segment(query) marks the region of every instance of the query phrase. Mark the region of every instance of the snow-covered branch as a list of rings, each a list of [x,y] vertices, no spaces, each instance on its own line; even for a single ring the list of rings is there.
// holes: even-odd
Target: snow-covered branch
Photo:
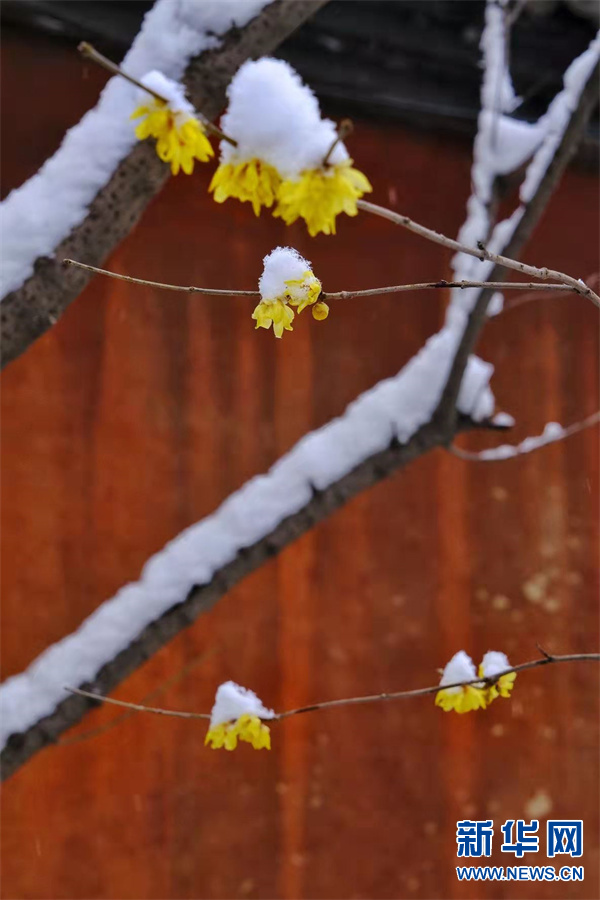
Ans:
[[[74,257],[91,264],[100,264],[136,223],[150,199],[165,183],[169,171],[148,142],[137,142],[130,116],[138,89],[117,75],[108,82],[95,108],[67,133],[60,148],[35,176],[8,196],[2,205],[1,281],[4,298],[0,306],[2,325],[2,366],[14,359],[51,326],[87,284],[91,274],[60,267],[63,257]],[[150,11],[122,66],[136,78],[155,68],[174,80],[182,79],[196,108],[208,119],[214,118],[223,106],[227,84],[244,59],[269,52],[327,0],[186,0],[159,0]]]
[[[448,443],[453,435],[442,433],[431,421],[454,355],[455,344],[451,333],[435,334],[415,357],[393,378],[385,380],[355,400],[341,417],[305,437],[265,475],[254,478],[229,498],[212,515],[188,529],[147,562],[139,581],[128,585],[101,606],[74,633],[46,650],[26,671],[0,685],[0,742],[4,777],[81,717],[90,705],[77,696],[64,699],[64,684],[107,693],[153,652],[215,603],[228,589],[352,497],[435,446]],[[469,363],[459,401],[462,416],[459,428],[493,425],[494,399],[488,384],[493,367],[474,357]]]
[[[65,684],[104,695],[160,647],[212,605],[237,582],[365,488],[433,448],[450,444],[459,430],[479,424],[503,427],[507,420],[493,420],[494,399],[488,384],[494,367],[471,354],[484,321],[492,288],[486,287],[465,298],[466,291],[453,298],[443,330],[433,336],[396,377],[384,381],[352,403],[343,415],[315,433],[307,435],[265,475],[253,479],[221,505],[213,515],[188,529],[147,563],[138,582],[125,586],[115,597],[100,606],[76,632],[48,649],[25,672],[8,680],[0,688],[2,761],[4,778],[80,718],[95,701],[74,694],[64,699]],[[565,76],[568,116],[560,119],[560,139],[553,138],[553,154],[541,156],[543,144],[533,157],[536,187],[514,214],[494,229],[490,240],[491,252],[515,258],[535,226],[580,137],[598,96],[597,47],[577,61]],[[505,266],[484,257],[485,281],[501,281]],[[87,256],[71,250],[62,255]]]
[[[454,445],[450,447],[451,452],[462,459],[472,461],[498,461],[517,457],[531,452],[553,443],[563,440],[588,428],[592,427],[600,422],[600,412],[596,412],[580,422],[564,427],[555,422],[548,422],[545,426],[542,434],[528,437],[515,446],[506,444],[476,452],[468,451]]]

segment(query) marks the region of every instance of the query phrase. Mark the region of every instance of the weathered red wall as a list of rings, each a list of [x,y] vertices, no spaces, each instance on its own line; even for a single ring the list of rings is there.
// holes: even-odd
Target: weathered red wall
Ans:
[[[598,672],[584,664],[536,671],[518,678],[514,699],[465,717],[444,714],[426,698],[305,715],[273,727],[273,752],[213,752],[203,747],[204,728],[188,722],[136,715],[95,737],[40,753],[4,787],[1,889],[5,898],[426,898],[598,896]],[[444,297],[423,293],[340,303],[323,324],[304,316],[282,341],[252,328],[251,303],[173,295],[97,279],[55,327],[2,375],[3,572],[2,675],[16,673],[138,573],[145,560],[184,527],[207,514],[249,477],[264,470],[306,432],[340,413],[357,394],[398,370],[440,324]],[[115,696],[138,701],[196,660],[196,667],[154,701],[173,708],[208,710],[217,684],[232,676],[279,709],[327,698],[429,685],[452,653],[463,647],[478,659],[487,648],[504,649],[515,662],[536,656],[536,640],[557,654],[598,647],[597,572],[598,439],[593,430],[525,458],[494,464],[467,464],[439,450],[355,500],[248,579],[124,684]],[[287,242],[310,258],[328,290],[447,276],[448,253],[368,216],[340,221],[338,238],[309,239],[303,227],[290,227],[233,202],[218,207],[207,196],[210,165],[187,177],[173,179],[108,266],[151,279],[223,287],[254,287],[265,252]],[[597,310],[577,297],[534,301],[489,323],[480,352],[497,366],[494,388],[500,406],[517,417],[513,440],[541,431],[546,420],[574,422],[597,408]],[[96,96],[103,75],[93,71],[85,81],[76,54],[46,39],[18,39],[5,30],[3,174],[7,190],[32,173]],[[374,180],[374,198],[451,235],[458,231],[468,193],[470,156],[467,143],[364,120],[350,142],[358,165]],[[497,831],[493,864],[519,862],[498,852],[500,826],[506,819],[549,816],[585,819],[584,884],[457,884],[456,819],[494,817]],[[590,175],[570,172],[526,252],[526,259],[586,277],[598,269],[598,183]],[[105,708],[89,716],[69,738],[120,718],[117,710]],[[493,445],[498,437],[470,437],[468,446]],[[523,862],[546,863],[543,852]]]

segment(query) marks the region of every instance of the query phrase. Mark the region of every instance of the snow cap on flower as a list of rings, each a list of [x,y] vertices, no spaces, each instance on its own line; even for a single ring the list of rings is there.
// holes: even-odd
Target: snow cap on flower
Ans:
[[[510,663],[507,657],[504,653],[496,651],[488,651],[484,656],[479,667],[479,677],[493,678],[501,673],[511,668]],[[488,689],[488,703],[500,696],[505,698],[509,698],[515,683],[517,672],[508,672],[507,674],[501,675],[495,683],[490,685]]]
[[[255,749],[270,749],[271,745],[269,727],[261,720],[274,718],[274,712],[265,707],[255,693],[230,681],[219,686],[212,711],[209,728],[205,738],[205,745],[209,745],[214,749],[234,750],[240,741],[248,743]]]
[[[488,700],[488,693],[484,688],[483,684],[463,685],[452,687],[445,687],[460,682],[472,681],[478,676],[472,660],[464,651],[458,651],[444,668],[440,682],[440,689],[436,695],[435,703],[445,711],[454,711],[460,714],[486,707]]]
[[[183,117],[195,117],[195,110],[191,103],[186,99],[184,88],[182,84],[166,77],[164,74],[157,70],[152,70],[144,75],[139,81],[150,90],[164,98],[173,112],[182,114],[181,124],[183,124]],[[148,93],[140,91],[139,96],[140,103],[148,101]]]
[[[221,141],[221,161],[208,188],[220,204],[230,197],[252,203],[255,214],[259,215],[261,208],[276,205],[273,214],[289,225],[301,218],[305,220],[311,237],[319,233],[335,234],[337,216],[342,213],[352,216],[358,213],[357,200],[372,188],[366,176],[354,167],[333,121],[322,118],[316,97],[286,61],[264,58],[257,61],[247,61],[237,72],[228,88],[229,106],[221,121],[222,130],[236,143]],[[326,317],[327,308],[320,309],[321,318]]]
[[[285,296],[288,292],[288,281],[301,281],[307,272],[311,272],[311,264],[294,249],[289,247],[277,247],[263,259],[264,269],[259,281],[259,289],[262,299],[267,300]]]
[[[511,668],[510,663],[507,657],[503,652],[495,651],[488,651],[483,657],[479,670],[479,675],[484,677],[491,678],[495,676],[499,673]]]
[[[156,138],[156,153],[162,161],[170,163],[172,174],[177,175],[180,170],[189,175],[193,172],[195,159],[205,163],[214,153],[201,123],[195,116],[194,108],[186,99],[182,85],[165,77],[161,72],[154,70],[143,76],[142,81],[151,91],[155,91],[164,100],[140,91],[143,96],[141,103],[131,115],[131,119],[143,119],[135,128],[135,135],[142,141],[150,137]]]
[[[474,664],[470,656],[463,650],[455,654],[445,667],[442,674],[440,682],[440,687],[454,684],[458,682],[471,681],[477,677],[477,672]],[[458,693],[463,688],[457,687],[448,689]]]
[[[291,247],[277,247],[264,258],[264,269],[259,281],[259,290],[262,298],[252,315],[256,322],[256,328],[262,327],[268,329],[272,325],[276,337],[281,338],[284,330],[293,331],[292,325],[295,315],[293,307],[300,313],[308,306],[312,306],[313,315],[317,320],[326,318],[328,311],[326,304],[317,302],[321,292],[321,284],[310,268],[310,263]]]
[[[302,171],[320,167],[336,136],[336,124],[328,119],[322,119],[317,99],[311,90],[287,62],[267,57],[254,61],[247,61],[239,69],[227,89],[228,108],[221,120],[222,131],[237,142],[237,147],[225,141],[221,142],[221,163],[238,163],[258,159],[273,167],[282,178],[297,178]],[[349,160],[347,151],[341,142],[335,147],[329,159],[332,166]]]
[[[245,714],[263,719],[272,719],[275,715],[274,711],[266,708],[254,692],[231,681],[227,681],[219,686],[216,693],[215,700],[211,713],[210,728],[232,721],[236,720]]]

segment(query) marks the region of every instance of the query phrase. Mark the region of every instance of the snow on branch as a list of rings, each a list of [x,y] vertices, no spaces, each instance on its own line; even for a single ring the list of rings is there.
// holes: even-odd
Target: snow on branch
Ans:
[[[188,529],[147,563],[138,582],[126,586],[91,615],[78,631],[48,649],[25,672],[6,681],[0,690],[3,777],[9,774],[81,717],[94,702],[75,694],[63,700],[65,684],[104,695],[150,655],[217,601],[230,587],[360,491],[434,447],[450,445],[457,431],[478,423],[494,427],[507,423],[491,421],[495,401],[488,385],[493,367],[471,354],[484,322],[491,288],[484,287],[469,305],[452,303],[445,325],[395,377],[382,382],[350,405],[344,415],[304,438],[264,476],[254,478],[222,504],[213,515]],[[597,98],[597,70],[577,82],[576,98],[552,158],[547,162],[531,198],[520,208],[520,215],[494,231],[505,256],[517,256],[539,218],[578,141]],[[357,207],[384,216],[439,243],[448,243],[448,239],[360,199]],[[504,268],[501,262],[489,260],[494,268],[485,281],[499,281]],[[259,733],[246,736],[261,741]],[[572,279],[583,293],[585,286]]]
[[[86,113],[80,122],[68,131],[60,147],[35,175],[19,188],[12,191],[1,206],[3,233],[0,261],[2,296],[20,287],[33,272],[35,260],[39,257],[52,255],[55,247],[86,217],[89,206],[100,189],[106,184],[116,167],[136,143],[131,114],[138,104],[138,90],[122,78],[113,78],[106,85],[95,108]],[[191,57],[219,44],[218,37],[234,25],[241,27],[265,5],[264,0],[248,0],[219,3],[173,2],[160,0],[145,17],[141,30],[123,61],[123,69],[139,79],[155,68],[171,79],[180,80]]]
[[[477,461],[498,461],[518,457],[569,437],[597,424],[600,422],[600,412],[596,412],[582,421],[567,427],[563,427],[557,422],[547,422],[541,435],[527,437],[517,445],[510,445],[506,444],[476,452],[467,451],[454,445],[450,448],[454,454],[464,460]]]
[[[580,107],[582,95],[591,82],[598,79],[597,70],[600,57],[600,32],[592,41],[587,49],[570,64],[563,77],[563,88],[554,99],[545,115],[533,126],[505,116],[506,101],[512,95],[506,86],[511,84],[506,59],[507,36],[505,10],[492,0],[488,0],[482,43],[484,55],[484,75],[482,85],[482,105],[474,147],[472,174],[473,190],[467,204],[467,218],[459,233],[459,242],[474,246],[484,245],[488,254],[517,255],[506,249],[531,203],[536,197],[548,171],[557,157],[574,114]],[[494,226],[492,215],[493,192],[496,178],[518,168],[530,158],[519,194],[520,203],[511,216]],[[476,271],[478,279],[494,281],[502,278],[494,259],[489,258],[480,266],[473,258],[458,252],[453,261],[455,280],[472,279]],[[453,291],[447,317],[464,318],[473,309],[481,292],[475,289],[469,291]],[[568,278],[564,283],[572,285],[578,281]]]
[[[151,197],[163,186],[169,171],[148,143],[137,143],[130,118],[139,98],[137,88],[121,77],[109,80],[96,107],[68,132],[60,148],[29,181],[11,193],[0,206],[3,236],[0,271],[3,299],[0,309],[2,320],[2,365],[17,357],[57,319],[88,282],[89,273],[62,270],[59,262],[68,255],[98,265],[133,227]],[[246,57],[267,53],[323,4],[324,0],[196,0],[159,0],[145,17],[141,30],[124,61],[123,68],[139,79],[152,69],[159,69],[165,76],[183,82],[197,111],[212,119],[222,107],[228,81]]]
[[[315,522],[307,513],[315,493],[331,491],[328,502],[338,506],[363,487],[366,476],[371,482],[387,472],[405,460],[407,446],[414,455],[420,442],[430,447],[435,433],[420,436],[413,447],[410,443],[430,421],[439,400],[456,348],[455,335],[448,331],[432,337],[416,356],[394,377],[383,381],[354,401],[342,416],[306,436],[265,475],[254,478],[225,501],[214,514],[189,528],[148,561],[138,582],[126,586],[94,612],[76,632],[46,650],[24,673],[9,679],[0,686],[0,747],[13,734],[23,733],[42,718],[51,715],[64,698],[64,684],[82,685],[94,682],[104,666],[128,648],[153,623],[178,604],[182,604],[196,586],[209,586],[225,567],[275,533],[282,523],[304,512],[304,529]],[[491,419],[495,401],[488,384],[494,367],[474,357],[469,361],[458,409],[474,423]],[[364,467],[370,461],[374,468],[369,474]],[[362,472],[353,483],[352,476],[363,466]],[[392,450],[391,458],[383,461],[381,457]],[[405,454],[392,452],[403,445]]]

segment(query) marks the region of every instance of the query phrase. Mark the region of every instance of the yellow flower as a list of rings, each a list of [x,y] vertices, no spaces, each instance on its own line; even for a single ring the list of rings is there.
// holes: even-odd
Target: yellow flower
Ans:
[[[315,320],[320,321],[326,319],[329,313],[329,306],[324,302],[322,301],[315,304],[312,309],[312,315]]]
[[[270,207],[274,203],[281,180],[280,175],[274,167],[258,159],[251,159],[250,161],[237,163],[221,163],[215,172],[208,190],[214,193],[215,202],[223,203],[227,198],[232,197],[236,198],[243,202],[247,201],[252,203],[255,215],[259,215],[261,206]]]
[[[435,704],[439,706],[445,711],[449,711],[453,710],[460,714],[479,709],[485,709],[488,702],[487,693],[485,690],[475,685],[464,685],[466,686],[441,689],[436,695]]]
[[[252,314],[252,318],[256,320],[256,328],[262,327],[268,329],[273,323],[273,330],[277,338],[281,338],[284,330],[293,331],[292,324],[294,317],[294,313],[284,300],[278,298],[274,299],[261,300]]]
[[[517,672],[512,672],[500,676],[497,682],[487,688],[488,698],[488,704],[499,697],[510,698],[513,687],[517,676]],[[484,666],[481,664],[478,671],[479,676],[484,676]]]
[[[320,232],[327,234],[336,234],[335,220],[337,215],[343,212],[354,217],[357,213],[356,201],[365,193],[372,190],[371,184],[363,173],[352,167],[352,159],[342,163],[331,167],[304,171],[297,181],[287,180],[282,181],[277,196],[278,204],[273,214],[282,218],[288,226],[299,218],[305,219],[310,236],[314,236]]]
[[[299,279],[290,279],[285,281],[286,290],[285,299],[290,305],[297,307],[298,313],[301,313],[307,306],[315,303],[320,295],[322,289],[321,282],[314,275],[310,269],[307,269]]]
[[[270,729],[258,716],[244,713],[235,721],[216,725],[209,729],[205,738],[205,745],[211,745],[212,749],[218,749],[223,748],[232,752],[237,746],[238,740],[250,743],[254,749],[271,749],[270,734]]]
[[[156,151],[161,160],[170,163],[172,174],[177,175],[180,168],[187,174],[191,174],[194,167],[194,159],[204,162],[215,154],[198,120],[184,112],[173,111],[166,102],[154,98],[151,103],[138,107],[131,116],[132,119],[144,117],[134,131],[140,141],[152,136],[157,139]]]

